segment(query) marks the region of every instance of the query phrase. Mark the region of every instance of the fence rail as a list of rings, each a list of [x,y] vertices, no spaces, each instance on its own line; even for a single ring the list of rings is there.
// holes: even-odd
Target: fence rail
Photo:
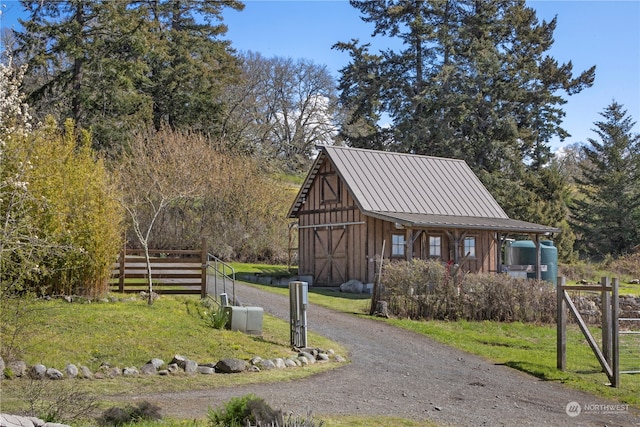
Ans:
[[[206,245],[204,241],[200,250],[177,250],[149,249],[150,265],[148,266],[142,249],[123,248],[120,254],[118,262],[114,264],[110,286],[112,291],[130,293],[148,291],[149,270],[150,266],[153,291],[160,294],[199,294],[204,298],[207,293],[207,268],[208,262]]]

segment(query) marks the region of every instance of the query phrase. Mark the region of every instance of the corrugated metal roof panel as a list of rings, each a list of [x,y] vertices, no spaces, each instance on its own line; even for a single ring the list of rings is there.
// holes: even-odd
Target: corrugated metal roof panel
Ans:
[[[460,160],[331,146],[323,147],[360,206],[364,211],[405,213],[448,216],[452,217],[501,218],[508,219],[507,215],[465,162]]]

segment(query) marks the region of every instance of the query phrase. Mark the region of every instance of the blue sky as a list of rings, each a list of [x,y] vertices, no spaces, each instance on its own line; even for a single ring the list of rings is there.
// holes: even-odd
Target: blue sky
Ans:
[[[556,149],[565,144],[582,141],[595,137],[593,123],[601,119],[600,113],[614,100],[623,104],[634,121],[640,122],[640,1],[539,0],[526,2],[537,11],[539,19],[551,20],[557,14],[558,22],[554,35],[555,43],[549,53],[560,62],[573,61],[575,74],[593,65],[597,66],[594,86],[568,98],[564,108],[566,115],[563,126],[572,136],[563,142],[552,140],[552,148]],[[236,50],[258,52],[267,57],[275,56],[307,59],[327,66],[337,79],[339,70],[348,63],[348,55],[331,49],[334,43],[357,38],[363,41],[369,40],[373,27],[361,21],[357,11],[345,0],[245,0],[245,9],[241,12],[229,10],[224,13],[224,22],[229,26],[228,38]],[[22,9],[16,0],[0,0],[3,13],[2,26],[13,26]],[[633,131],[640,132],[640,124],[636,124]],[[371,44],[375,52],[375,41]]]

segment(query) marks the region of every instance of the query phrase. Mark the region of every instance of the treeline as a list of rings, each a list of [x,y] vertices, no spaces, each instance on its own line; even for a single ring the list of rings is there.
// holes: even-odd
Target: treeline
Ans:
[[[5,31],[0,102],[2,150],[2,253],[25,253],[2,258],[2,275],[22,264],[21,280],[31,281],[47,265],[52,276],[66,270],[67,279],[51,279],[62,287],[76,280],[67,273],[84,256],[97,266],[111,256],[111,248],[98,255],[79,255],[71,261],[51,261],[48,254],[87,250],[98,233],[81,232],[79,223],[52,224],[64,217],[109,218],[100,228],[109,249],[124,235],[131,244],[158,247],[192,247],[205,236],[213,253],[225,258],[282,262],[287,249],[286,213],[295,191],[273,177],[283,174],[304,175],[319,144],[336,144],[464,159],[476,172],[510,217],[562,228],[562,233],[554,237],[561,261],[626,254],[640,243],[640,143],[624,107],[614,101],[602,111],[603,120],[596,123],[595,137],[554,157],[549,141],[570,136],[562,127],[564,98],[591,87],[596,81],[595,66],[575,74],[571,62],[559,63],[549,55],[557,20],[539,22],[534,10],[521,1],[352,1],[376,37],[397,39],[399,48],[379,50],[358,40],[338,41],[333,48],[348,52],[350,59],[335,81],[326,68],[303,59],[267,58],[252,52],[236,52],[225,35],[222,13],[226,8],[241,10],[244,4],[234,0],[74,0],[58,1],[22,0],[25,15],[20,32]],[[30,156],[38,156],[42,167],[69,174],[70,183],[89,182],[99,175],[102,188],[39,192],[30,168],[36,167]],[[76,143],[65,161],[55,151],[39,157],[40,145],[71,143]],[[55,211],[78,200],[84,200],[73,214]],[[84,166],[59,170],[69,158]],[[94,278],[83,282],[101,282],[105,269],[99,267]],[[33,265],[20,262],[21,256],[34,260]],[[40,216],[54,221],[45,227]],[[69,240],[75,232],[85,237]]]

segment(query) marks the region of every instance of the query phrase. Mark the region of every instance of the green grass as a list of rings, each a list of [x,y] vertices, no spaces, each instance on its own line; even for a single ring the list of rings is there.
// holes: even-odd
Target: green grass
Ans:
[[[252,336],[240,332],[213,329],[207,326],[198,313],[204,310],[197,297],[181,296],[163,296],[151,306],[141,300],[106,303],[68,303],[58,299],[47,301],[41,300],[31,304],[26,329],[22,331],[18,345],[24,352],[22,359],[29,365],[39,363],[62,370],[69,363],[88,366],[94,373],[103,361],[122,368],[132,366],[139,367],[156,356],[168,363],[176,353],[201,363],[214,362],[228,356],[247,360],[256,355],[266,358],[293,356],[289,343],[290,336],[289,323],[264,314],[262,336]],[[169,379],[158,376],[133,377],[77,382],[78,390],[99,395],[191,390],[242,384],[290,380],[304,377],[338,366],[337,364],[315,364],[303,368],[287,370],[271,370],[267,372],[217,376],[214,383],[208,375],[178,375]],[[19,410],[21,403],[17,398],[22,380],[2,382],[2,410]],[[345,347],[311,332],[309,338],[320,348],[333,349],[339,354],[347,356]],[[5,348],[10,344],[8,336],[2,336],[2,343]]]
[[[624,282],[620,282],[619,289],[619,295],[629,295],[637,297],[640,296],[640,284],[631,284]]]
[[[232,262],[228,264],[234,268],[236,275],[249,274],[258,274],[280,276],[287,276],[296,274],[297,270],[297,267],[293,267],[291,272],[286,265],[272,265],[252,263],[246,263]]]

